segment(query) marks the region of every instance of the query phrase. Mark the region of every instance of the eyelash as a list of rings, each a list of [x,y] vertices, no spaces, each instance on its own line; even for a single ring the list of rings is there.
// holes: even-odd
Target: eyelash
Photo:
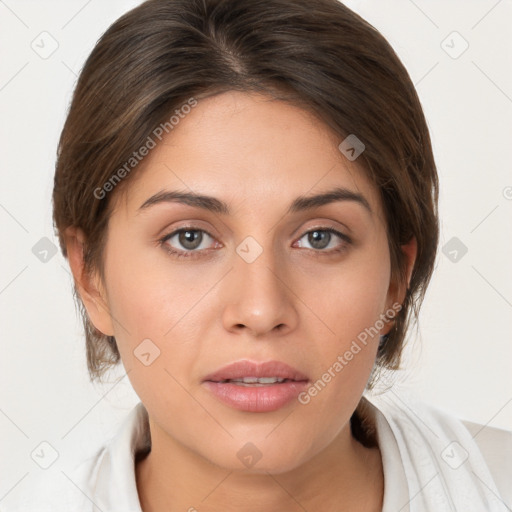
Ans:
[[[166,242],[174,236],[180,233],[188,231],[199,232],[205,233],[213,239],[214,238],[208,231],[191,226],[185,226],[166,235],[158,240],[159,244],[170,254],[174,257],[181,258],[192,258],[199,257],[202,251],[194,250],[182,251],[171,248]],[[298,240],[313,232],[327,232],[335,235],[344,241],[341,247],[329,250],[313,249],[307,249],[316,252],[320,256],[324,256],[331,255],[345,251],[352,242],[351,238],[333,228],[327,227],[324,228],[318,227],[305,232]]]

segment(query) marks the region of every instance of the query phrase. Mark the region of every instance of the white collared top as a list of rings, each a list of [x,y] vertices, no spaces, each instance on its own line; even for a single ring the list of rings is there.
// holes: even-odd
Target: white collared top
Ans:
[[[512,510],[512,432],[462,421],[430,405],[388,391],[382,395],[365,397],[375,426],[382,458],[384,477],[384,493],[383,512],[506,512]],[[37,488],[27,494],[12,508],[0,508],[4,512],[142,512],[137,491],[135,475],[135,454],[150,447],[148,414],[140,401],[128,415],[116,436],[92,457],[82,462],[70,474],[46,473]]]

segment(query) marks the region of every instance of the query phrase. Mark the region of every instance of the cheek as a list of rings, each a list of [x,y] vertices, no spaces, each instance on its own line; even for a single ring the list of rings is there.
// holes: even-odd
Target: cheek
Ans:
[[[377,244],[366,250],[355,253],[338,267],[322,274],[316,280],[308,279],[303,286],[304,293],[309,286],[309,300],[319,318],[323,320],[330,334],[329,339],[338,340],[348,343],[361,332],[374,325],[386,308],[386,301],[389,289],[390,271],[389,255],[385,245]]]
[[[204,308],[209,300],[199,301],[213,286],[218,278],[210,276],[206,279],[196,271],[184,271],[177,266],[173,266],[162,256],[155,258],[156,249],[125,252],[130,257],[123,256],[122,245],[112,243],[113,250],[106,256],[105,265],[110,312],[113,319],[115,336],[125,370],[130,372],[130,378],[140,398],[147,396],[150,401],[155,389],[163,385],[179,393],[179,389],[171,374],[182,382],[184,375],[190,374],[201,347],[199,342],[201,326],[206,321]]]
[[[194,330],[199,321],[191,307],[193,298],[197,303],[198,292],[187,284],[186,276],[172,268],[149,263],[143,252],[138,253],[132,252],[128,258],[113,250],[106,261],[105,269],[107,277],[110,312],[114,322],[115,336],[123,364],[134,390],[145,405],[151,410],[176,410],[190,407],[189,397],[178,383],[185,382],[184,376],[191,373],[199,347],[194,344]]]
[[[155,337],[160,338],[175,324],[184,313],[182,309],[190,292],[188,288],[182,284],[179,274],[169,268],[162,268],[162,264],[156,265],[145,257],[144,251],[136,251],[127,252],[128,256],[123,256],[120,251],[111,251],[106,259],[106,267],[110,312],[118,325],[116,330],[121,338],[129,337],[135,342],[140,339]]]
[[[320,389],[324,383],[329,389],[319,401],[326,401],[336,395],[336,403],[346,403],[350,394],[356,399],[359,391],[363,391],[374,364],[382,327],[381,313],[385,313],[390,274],[389,263],[389,256],[384,246],[376,244],[375,249],[362,252],[348,261],[346,265],[341,264],[337,271],[321,277],[314,286],[309,288],[308,302],[312,304],[315,315],[322,321],[316,324],[321,330],[313,337],[315,358],[318,363],[316,367],[316,379],[321,379]]]

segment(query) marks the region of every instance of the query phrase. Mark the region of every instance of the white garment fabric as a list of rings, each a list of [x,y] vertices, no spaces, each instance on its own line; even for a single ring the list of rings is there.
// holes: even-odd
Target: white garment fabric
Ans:
[[[512,510],[512,432],[462,421],[436,408],[409,398],[405,400],[391,390],[381,396],[369,398],[374,407],[373,412],[377,429],[378,442],[382,457],[385,483],[383,512],[429,512],[468,511],[504,512]]]
[[[462,421],[430,405],[400,396],[391,390],[382,395],[363,398],[368,401],[369,411],[375,426],[383,463],[384,481],[383,512],[506,512],[512,510],[512,432]],[[69,474],[62,472],[51,480],[41,480],[38,489],[26,495],[16,508],[3,509],[0,503],[0,512],[141,512],[136,485],[134,459],[136,452],[150,445],[148,415],[142,403],[138,403],[127,417],[117,435],[94,456],[80,464],[75,471]]]

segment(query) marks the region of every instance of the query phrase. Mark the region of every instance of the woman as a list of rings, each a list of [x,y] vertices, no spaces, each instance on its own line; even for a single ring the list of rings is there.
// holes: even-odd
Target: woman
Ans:
[[[385,511],[504,510],[511,506],[510,489],[512,436],[507,432],[467,424],[420,403],[403,403],[391,392],[370,399],[362,395],[378,380],[380,369],[397,369],[408,325],[417,314],[433,271],[438,241],[438,181],[427,125],[410,77],[389,45],[375,29],[336,0],[149,0],[117,20],[100,39],[81,73],[61,138],[54,185],[54,220],[63,253],[69,260],[84,321],[89,370],[94,380],[121,361],[140,400],[120,432],[104,449],[36,498],[34,509],[123,511],[188,510],[301,511],[332,510]]]

